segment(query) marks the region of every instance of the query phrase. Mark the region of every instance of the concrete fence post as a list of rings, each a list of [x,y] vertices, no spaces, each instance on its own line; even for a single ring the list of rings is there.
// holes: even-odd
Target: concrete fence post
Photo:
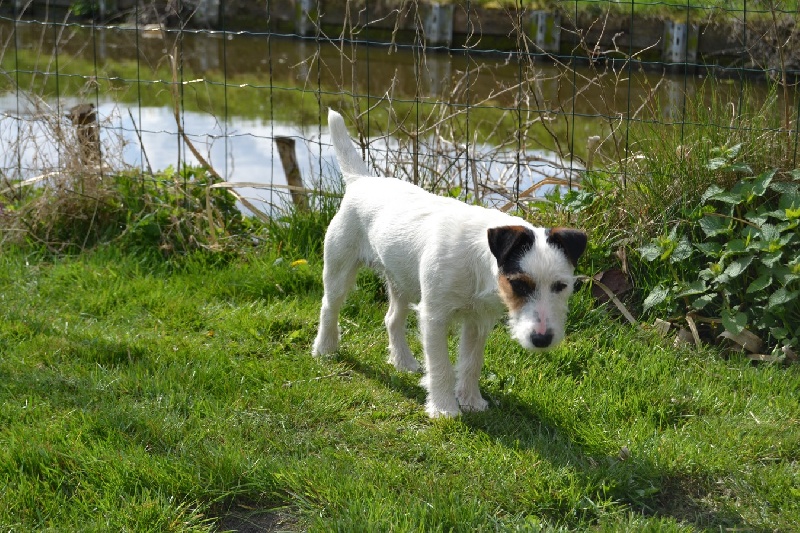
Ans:
[[[431,45],[443,45],[448,46],[452,43],[453,31],[453,22],[454,4],[445,4],[433,3],[433,4],[421,4],[421,17],[423,21],[423,29],[426,42]]]
[[[662,57],[665,62],[674,64],[681,63],[694,63],[697,59],[697,53],[699,38],[699,26],[695,24],[689,24],[676,22],[668,20],[664,24],[664,31]]]
[[[317,0],[295,0],[295,30],[298,35],[305,36],[314,35],[317,26],[319,22],[319,12]]]
[[[529,36],[540,50],[551,53],[556,53],[560,50],[561,30],[561,25],[560,14],[543,11],[532,11],[530,17]]]
[[[220,4],[220,0],[200,0],[197,4],[194,16],[197,17],[198,22],[204,26],[211,27],[216,27],[219,21]]]

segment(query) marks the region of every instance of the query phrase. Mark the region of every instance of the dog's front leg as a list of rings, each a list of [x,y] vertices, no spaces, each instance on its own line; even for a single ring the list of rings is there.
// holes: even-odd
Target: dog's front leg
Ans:
[[[481,396],[479,388],[479,379],[484,359],[485,343],[495,322],[479,317],[474,318],[466,318],[463,323],[459,347],[459,357],[457,363],[457,382],[455,392],[461,408],[466,411],[484,411],[489,403]]]
[[[427,390],[426,411],[431,418],[444,417],[454,417],[459,415],[460,411],[454,391],[455,381],[455,373],[449,358],[447,340],[450,319],[433,315],[420,304],[419,314],[421,337],[426,363],[425,373],[420,384]]]

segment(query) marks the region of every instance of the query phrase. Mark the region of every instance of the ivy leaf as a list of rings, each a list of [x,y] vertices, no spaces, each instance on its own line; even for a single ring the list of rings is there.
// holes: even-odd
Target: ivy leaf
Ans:
[[[778,241],[781,246],[785,246],[792,241],[796,234],[796,232],[791,230],[796,229],[796,224],[789,224],[781,225],[784,227],[779,227],[780,232],[785,230],[785,233],[780,237]]]
[[[800,278],[800,274],[796,273],[790,268],[782,265],[772,270],[776,279],[780,284],[781,286],[785,286],[794,281]]]
[[[701,203],[707,203],[708,199],[717,194],[724,192],[724,189],[723,189],[717,185],[711,185],[703,194],[701,197]]]
[[[777,170],[773,170],[767,171],[763,173],[753,182],[752,187],[752,193],[759,197],[764,195],[772,180]]]
[[[741,149],[741,144],[730,147],[717,147],[712,150],[712,154],[717,156],[707,161],[706,168],[710,170],[716,170],[720,169],[727,170],[734,170],[734,167],[739,167],[741,164],[734,163],[731,161],[737,157]]]
[[[770,295],[768,302],[768,309],[777,306],[782,306],[796,299],[800,293],[800,291],[788,291],[785,287],[781,287]]]
[[[787,337],[789,332],[786,328],[782,327],[774,327],[770,329],[770,333],[776,340],[781,340]]]
[[[751,283],[746,290],[746,293],[751,294],[755,292],[760,292],[767,288],[772,282],[772,278],[771,274],[763,274]]]
[[[669,294],[669,289],[661,285],[655,287],[645,299],[643,304],[643,308],[645,311],[664,302],[667,298]]]
[[[696,281],[689,283],[684,290],[680,292],[677,296],[681,297],[699,294],[705,293],[708,288],[706,282],[701,279]]]
[[[695,310],[701,310],[713,301],[714,297],[714,294],[706,294],[699,297],[692,302],[691,305]]]
[[[769,216],[773,214],[772,212],[767,212],[762,209],[755,211],[750,211],[745,214],[744,218],[749,221],[758,226],[760,226],[767,221]]]
[[[788,219],[785,211],[781,209],[777,209],[775,210],[767,211],[763,212],[763,217],[758,219],[747,216],[745,218],[755,224],[760,225],[764,224],[769,217],[776,219],[780,221],[785,221]]]
[[[742,332],[747,324],[747,317],[745,313],[741,312],[736,312],[735,314],[730,310],[726,310],[722,312],[721,319],[722,323],[726,330],[737,335]]]
[[[661,247],[654,243],[651,243],[638,249],[643,259],[649,262],[651,262],[657,259],[661,256],[662,251]]]
[[[753,259],[753,255],[749,255],[737,259],[732,262],[728,266],[725,270],[723,274],[729,279],[737,277],[743,273],[751,263]]]
[[[686,236],[683,236],[678,243],[673,251],[670,259],[671,263],[677,263],[685,260],[690,258],[693,252],[692,246],[690,242]]]
[[[773,241],[777,241],[780,237],[780,232],[776,226],[771,224],[763,224],[761,227],[761,235],[764,240],[769,242]]]
[[[716,157],[718,158],[713,158],[708,161],[705,166],[707,170],[718,170],[728,165],[728,161],[726,158]]]
[[[729,232],[728,221],[722,217],[710,216],[704,216],[699,222],[699,224],[706,236],[711,237],[722,234],[726,234]]]
[[[710,267],[705,269],[701,270],[698,274],[699,277],[704,280],[712,280],[715,276],[714,272],[713,272]]]
[[[740,152],[742,146],[742,142],[733,146],[724,149],[725,154],[728,158],[732,159],[738,156]]]
[[[726,250],[727,254],[734,254],[741,253],[745,252],[747,247],[746,242],[742,239],[732,239],[727,243]]]
[[[724,203],[733,205],[737,205],[741,203],[743,199],[742,194],[735,190],[729,191],[723,191],[713,195],[708,199],[719,201]]]
[[[783,183],[779,191],[782,195],[779,199],[778,205],[783,208],[790,207],[796,207],[800,206],[800,187],[796,184]],[[773,184],[773,189],[775,189],[778,183]]]
[[[719,257],[722,250],[722,244],[715,242],[703,242],[701,243],[695,243],[694,247],[698,250],[704,255],[709,256],[715,258]]]
[[[777,252],[769,253],[763,255],[760,258],[762,264],[770,268],[774,267],[778,263],[782,260],[782,252],[778,251]]]
[[[796,198],[800,192],[800,187],[797,183],[793,183],[787,182],[780,181],[771,183],[770,187],[773,191],[777,192],[786,197],[785,199],[791,201],[792,198]],[[780,202],[784,202],[784,198],[780,198]]]

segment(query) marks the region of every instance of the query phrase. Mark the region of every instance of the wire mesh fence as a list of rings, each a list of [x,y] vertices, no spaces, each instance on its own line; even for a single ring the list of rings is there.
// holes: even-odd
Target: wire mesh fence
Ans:
[[[659,2],[596,0],[509,3],[459,2],[451,4],[333,0],[150,2],[64,2],[7,2],[0,6],[1,63],[0,186],[7,196],[20,183],[59,183],[71,189],[86,187],[87,175],[108,179],[121,172],[134,172],[144,181],[156,171],[203,164],[221,181],[247,184],[235,188],[250,208],[268,214],[288,201],[289,186],[275,140],[292,138],[304,190],[329,188],[336,174],[324,124],[328,106],[343,112],[374,171],[399,176],[439,192],[507,209],[525,207],[556,187],[578,187],[592,172],[610,176],[623,188],[654,188],[648,177],[655,172],[675,174],[676,189],[686,187],[682,177],[746,160],[750,166],[795,168],[798,148],[796,81],[800,60],[796,36],[797,2],[769,0]],[[650,191],[654,194],[680,194],[676,191]]]

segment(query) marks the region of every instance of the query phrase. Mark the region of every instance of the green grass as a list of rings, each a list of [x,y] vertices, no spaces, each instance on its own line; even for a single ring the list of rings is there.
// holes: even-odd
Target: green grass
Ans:
[[[567,342],[549,354],[526,354],[499,326],[491,337],[480,385],[492,408],[448,422],[426,419],[418,376],[399,373],[385,363],[384,292],[372,275],[363,274],[343,313],[343,349],[334,357],[317,360],[310,356],[321,292],[321,263],[315,254],[306,265],[291,266],[296,257],[253,252],[226,264],[195,257],[167,264],[102,249],[76,257],[48,260],[7,249],[0,258],[0,521],[3,530],[175,531],[212,530],[223,516],[225,527],[237,527],[237,516],[290,529],[358,531],[519,530],[791,530],[800,522],[800,407],[797,402],[800,374],[797,367],[753,366],[740,358],[724,359],[712,351],[675,350],[650,334],[621,325],[580,290],[574,297]]]
[[[693,17],[710,20],[725,20],[733,18],[742,18],[745,12],[750,20],[771,17],[770,5],[772,5],[778,17],[785,16],[791,17],[798,9],[798,0],[775,0],[768,2],[757,2],[742,0],[561,0],[557,1],[547,0],[532,0],[520,3],[529,9],[551,9],[556,6],[568,13],[576,11],[593,13],[597,12],[627,15],[633,14],[643,16],[685,18],[688,10]],[[521,0],[477,0],[479,4],[486,6],[504,6],[513,7],[519,5]]]

